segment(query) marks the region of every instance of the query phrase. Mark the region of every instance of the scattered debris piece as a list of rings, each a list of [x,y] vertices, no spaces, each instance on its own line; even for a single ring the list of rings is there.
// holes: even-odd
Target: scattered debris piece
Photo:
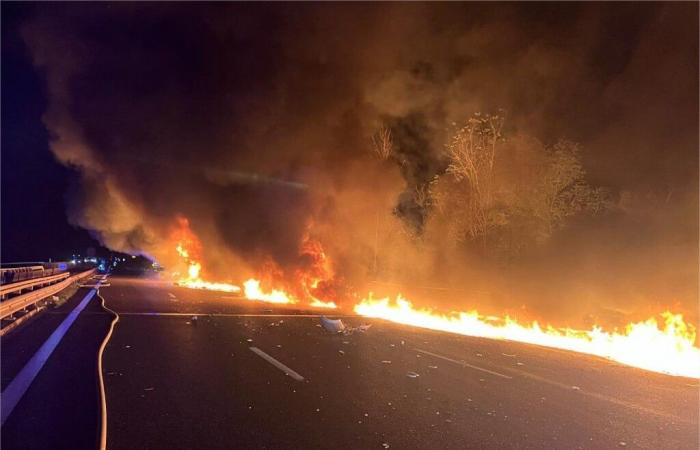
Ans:
[[[405,345],[405,341],[403,340],[401,340],[401,345]]]
[[[517,355],[513,354],[502,353],[503,356],[510,357],[517,357],[515,356]]]
[[[431,369],[436,369],[439,367],[434,365],[429,365],[428,368]]]
[[[350,342],[348,341],[343,341],[342,343],[346,345],[350,344]]]
[[[125,349],[126,348],[128,349],[132,347],[129,345],[125,345]]]
[[[338,350],[338,353],[342,355],[343,355],[346,353],[342,350]]]
[[[390,344],[390,347],[394,348],[395,346],[395,344]]]
[[[407,373],[407,377],[412,378],[416,378],[420,376],[419,374],[415,372],[410,371]]]
[[[484,356],[480,353],[476,353],[476,356],[478,357],[482,357]]]
[[[626,447],[627,443],[623,441],[621,441],[620,440],[619,445],[624,447],[625,445]]]
[[[391,448],[389,447],[391,446],[387,443],[382,443],[382,447],[385,449]]]
[[[250,338],[246,339],[247,342],[252,342],[254,341]]]
[[[516,365],[521,366],[522,366],[525,364],[521,362],[516,362]]]
[[[332,333],[342,333],[346,328],[344,323],[339,319],[334,320],[326,318],[325,316],[321,316],[320,321],[323,328]]]
[[[330,319],[324,316],[321,316],[320,321],[321,323],[316,326],[322,327],[331,333],[349,335],[353,334],[355,332],[364,332],[371,327],[371,324],[366,324],[355,327],[348,327],[339,319]]]
[[[391,361],[389,360],[382,360],[381,363],[384,364],[391,364]]]
[[[154,387],[148,387],[143,389],[145,390],[143,391],[153,391],[154,389]]]
[[[577,386],[572,386],[573,391],[574,390],[579,390],[580,392],[581,388]]]

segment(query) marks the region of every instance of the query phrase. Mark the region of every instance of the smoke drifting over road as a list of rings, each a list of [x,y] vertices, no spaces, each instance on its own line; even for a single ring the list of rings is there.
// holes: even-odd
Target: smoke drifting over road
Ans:
[[[290,274],[307,263],[302,246],[309,238],[322,243],[337,275],[359,289],[398,285],[430,304],[516,310],[524,314],[579,321],[588,314],[612,320],[618,315],[644,315],[670,305],[697,317],[698,273],[698,123],[697,4],[617,4],[506,5],[502,4],[268,4],[165,5],[153,4],[40,5],[23,32],[37,68],[45,75],[49,103],[45,119],[56,158],[80,172],[80,180],[68,197],[72,223],[89,229],[109,248],[152,256],[167,266],[179,262],[171,237],[178,218],[185,217],[201,242],[204,267],[213,278],[241,279],[272,263]],[[493,112],[504,109],[504,148],[547,147],[564,138],[579,142],[588,184],[607,188],[610,206],[604,214],[572,216],[563,227],[519,253],[496,257],[480,246],[456,242],[442,228],[429,191],[431,181],[446,174],[449,163],[445,150],[455,130],[476,112]],[[384,160],[371,150],[383,126],[391,131],[392,154]]]

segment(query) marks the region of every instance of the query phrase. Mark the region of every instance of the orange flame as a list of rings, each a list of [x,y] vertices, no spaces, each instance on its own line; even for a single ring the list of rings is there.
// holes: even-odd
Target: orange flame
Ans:
[[[429,309],[418,309],[399,294],[393,303],[389,298],[375,299],[371,295],[355,306],[354,311],[360,315],[425,328],[470,336],[516,341],[600,356],[631,366],[662,373],[696,378],[700,377],[700,348],[695,346],[696,331],[692,324],[684,322],[682,315],[665,312],[661,314],[665,322],[660,327],[655,317],[642,322],[628,324],[623,332],[607,332],[595,325],[589,332],[567,328],[559,329],[548,326],[543,329],[537,322],[522,324],[507,316],[502,319],[481,316],[477,311],[442,314]]]

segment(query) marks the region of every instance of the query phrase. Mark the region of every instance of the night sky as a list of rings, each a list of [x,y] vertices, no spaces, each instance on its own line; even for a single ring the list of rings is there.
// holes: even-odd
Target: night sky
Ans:
[[[18,27],[33,11],[32,5],[17,3],[2,3],[2,124],[1,147],[2,178],[1,201],[2,205],[1,254],[3,262],[62,260],[74,253],[84,253],[88,247],[100,248],[98,244],[85,230],[69,225],[66,215],[65,195],[76,176],[76,172],[58,163],[49,149],[49,135],[41,119],[46,107],[45,84],[33,66],[29,52],[18,32]]]

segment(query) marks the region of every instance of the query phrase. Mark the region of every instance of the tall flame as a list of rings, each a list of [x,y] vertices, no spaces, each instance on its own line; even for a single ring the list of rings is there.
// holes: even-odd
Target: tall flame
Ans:
[[[176,245],[176,250],[188,265],[187,272],[187,277],[181,278],[177,281],[177,284],[184,287],[198,289],[203,289],[227,292],[240,292],[241,290],[239,286],[227,283],[218,283],[206,281],[201,278],[200,273],[202,268],[201,263],[192,259],[189,252],[184,246],[185,245],[181,242]]]
[[[257,300],[272,303],[289,304],[298,302],[295,299],[283,291],[274,289],[268,292],[264,292],[261,288],[260,281],[255,279],[249,279],[243,283],[244,287],[244,294],[247,299],[252,300]]]
[[[355,306],[354,311],[360,315],[425,328],[470,336],[516,341],[600,356],[631,366],[662,373],[696,378],[700,377],[700,348],[695,346],[696,331],[692,324],[684,322],[682,314],[662,313],[663,323],[660,327],[655,317],[642,322],[628,324],[623,332],[607,332],[597,325],[587,332],[568,328],[559,329],[548,326],[543,329],[537,322],[522,324],[507,316],[502,319],[481,316],[477,311],[442,314],[430,309],[418,309],[399,294],[393,303],[389,298],[375,299],[371,295]]]

